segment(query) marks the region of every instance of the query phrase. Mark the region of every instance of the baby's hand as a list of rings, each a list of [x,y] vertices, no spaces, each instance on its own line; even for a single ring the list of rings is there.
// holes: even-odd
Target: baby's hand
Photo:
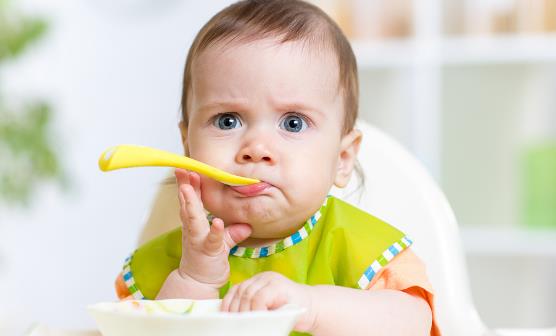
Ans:
[[[313,287],[295,282],[278,273],[272,271],[260,273],[245,281],[232,287],[228,292],[222,301],[221,310],[231,312],[238,312],[262,310],[271,310],[276,309],[288,303],[295,304],[306,309],[305,313],[300,317],[294,329],[300,331],[306,331],[311,329],[316,317],[313,308]]]
[[[180,169],[175,170],[179,190],[180,216],[182,223],[182,255],[178,271],[179,275],[184,279],[191,280],[217,288],[223,286],[228,280],[230,269],[228,258],[229,250],[250,235],[252,229],[246,224],[236,224],[225,228],[223,221],[219,218],[214,218],[210,226],[206,216],[201,197],[201,180],[198,174]]]

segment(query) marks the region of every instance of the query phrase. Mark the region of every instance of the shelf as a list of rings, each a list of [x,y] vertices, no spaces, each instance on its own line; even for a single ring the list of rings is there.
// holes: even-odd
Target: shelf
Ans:
[[[509,64],[556,63],[556,34],[544,34],[540,35],[508,35],[477,37],[451,37],[438,41],[439,48],[437,52],[431,52],[428,56],[417,58],[416,43],[415,39],[400,39],[376,41],[355,40],[351,41],[360,69],[364,70],[405,68],[421,64],[445,66]]]
[[[360,69],[368,70],[371,69],[383,69],[402,68],[411,66],[414,61],[414,48],[412,40],[404,39],[394,39],[392,40],[379,41],[375,40],[370,41],[360,40],[354,40],[350,41]]]
[[[462,226],[460,231],[465,252],[472,255],[499,256],[533,256],[556,257],[556,229],[540,229],[536,230],[530,229],[513,228],[503,229],[498,228],[494,229],[489,229],[476,227]]]
[[[544,34],[542,35],[513,35],[490,37],[471,37],[451,38],[447,39],[442,42],[442,56],[443,64],[448,65],[498,64],[521,63],[531,63],[556,62],[556,34]]]

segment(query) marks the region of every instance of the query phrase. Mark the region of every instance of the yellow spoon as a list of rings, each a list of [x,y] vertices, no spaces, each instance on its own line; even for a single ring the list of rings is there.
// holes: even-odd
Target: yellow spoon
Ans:
[[[104,172],[123,168],[153,166],[162,166],[182,168],[199,173],[228,185],[234,186],[254,184],[261,181],[256,179],[248,178],[234,175],[218,169],[188,157],[144,146],[128,145],[119,145],[108,149],[103,153],[99,159],[99,168]]]

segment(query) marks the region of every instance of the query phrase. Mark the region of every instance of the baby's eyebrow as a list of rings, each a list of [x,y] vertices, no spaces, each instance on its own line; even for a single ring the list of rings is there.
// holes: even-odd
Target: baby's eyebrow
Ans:
[[[302,102],[287,102],[289,103],[285,103],[279,104],[277,105],[279,110],[283,111],[292,112],[306,112],[312,114],[314,113],[324,117],[324,113],[319,109]]]
[[[215,110],[223,111],[227,112],[244,111],[249,109],[249,104],[242,100],[243,101],[218,101],[212,102],[202,105],[198,110],[201,114],[204,113]],[[315,114],[322,117],[326,114],[318,108],[314,107],[302,102],[284,102],[282,103],[275,103],[273,107],[276,110],[281,113],[288,112],[301,112],[309,114]]]
[[[224,101],[220,102],[219,101],[215,102],[211,102],[201,106],[198,110],[202,113],[205,112],[212,110],[225,110],[231,112],[233,111],[245,109],[246,105],[243,103],[236,101]]]

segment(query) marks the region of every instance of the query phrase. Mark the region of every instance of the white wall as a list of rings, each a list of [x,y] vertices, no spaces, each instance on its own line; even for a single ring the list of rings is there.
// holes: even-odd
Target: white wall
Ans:
[[[122,143],[142,144],[177,152],[181,151],[177,126],[182,74],[186,53],[195,34],[211,15],[231,1],[186,1],[168,0],[164,2],[151,0],[119,1],[120,7],[114,8],[111,1],[23,0],[15,4],[27,13],[36,13],[48,18],[51,25],[50,34],[23,56],[0,71],[2,88],[8,98],[31,96],[48,98],[55,110],[55,127],[59,136],[55,141],[73,183],[70,191],[63,193],[53,186],[38,190],[31,209],[2,208],[0,213],[0,335],[10,325],[24,326],[36,322],[67,328],[92,327],[93,322],[84,309],[87,304],[115,299],[113,281],[120,270],[123,260],[133,249],[156,185],[165,173],[163,168],[148,168],[102,173],[97,169],[97,158],[106,147]]]

